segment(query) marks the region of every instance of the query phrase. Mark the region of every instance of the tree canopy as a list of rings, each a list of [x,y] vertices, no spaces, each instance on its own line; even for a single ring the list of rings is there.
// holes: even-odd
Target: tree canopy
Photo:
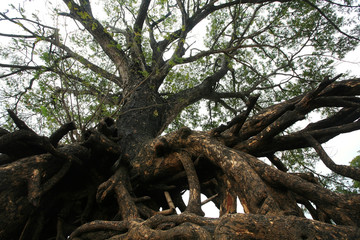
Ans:
[[[358,238],[360,221],[359,168],[356,158],[349,166],[335,164],[320,145],[340,134],[360,129],[360,79],[349,72],[339,73],[335,65],[360,44],[360,2],[355,0],[280,0],[276,1],[262,0],[128,0],[104,1],[74,0],[52,1],[23,0],[0,10],[0,80],[0,124],[0,190],[0,238],[13,239],[71,239],[249,239],[278,239],[280,235],[293,239],[309,239]],[[200,194],[204,195],[220,209],[218,219],[205,218],[201,206]],[[326,176],[317,172],[316,165],[321,160],[332,173]],[[311,113],[317,113],[322,119],[303,125],[297,123],[308,118]],[[189,201],[185,204],[181,196],[189,189]],[[238,201],[243,206],[244,214],[236,214]]]

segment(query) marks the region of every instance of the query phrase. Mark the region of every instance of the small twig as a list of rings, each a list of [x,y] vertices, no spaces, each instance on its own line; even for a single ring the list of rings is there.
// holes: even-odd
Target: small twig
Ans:
[[[175,206],[168,191],[165,191],[164,194],[168,204],[170,210],[171,209],[175,209]]]
[[[31,215],[27,220],[25,226],[24,226],[20,236],[19,239],[19,240],[23,240],[27,237],[25,235],[31,222],[32,222],[33,218]]]
[[[160,211],[155,214],[157,215],[171,215],[175,213],[175,209],[165,209],[167,210]]]
[[[201,205],[204,205],[211,201],[217,197],[218,197],[218,194],[216,194],[212,196],[205,200],[201,202]]]
[[[355,37],[348,34],[341,30],[327,15],[318,7],[313,3],[311,1],[305,0],[305,2],[318,11],[332,26],[339,32],[349,38],[353,39],[357,41],[360,41],[360,38]]]

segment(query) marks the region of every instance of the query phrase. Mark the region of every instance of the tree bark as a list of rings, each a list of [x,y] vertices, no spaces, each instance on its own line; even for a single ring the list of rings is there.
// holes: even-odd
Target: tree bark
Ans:
[[[62,135],[74,128],[71,124],[65,125],[48,138],[39,136],[15,115],[12,116],[21,129],[14,132],[3,131],[0,137],[0,151],[12,160],[0,166],[0,187],[2,191],[0,198],[0,239],[66,239],[68,235],[72,239],[234,239],[333,239],[340,238],[359,239],[359,228],[360,196],[333,192],[322,187],[312,175],[301,173],[292,173],[283,167],[280,160],[270,157],[279,169],[270,166],[255,157],[256,153],[274,153],[273,144],[283,138],[302,139],[301,146],[309,146],[305,138],[309,133],[318,141],[337,134],[358,128],[358,110],[348,106],[327,121],[315,123],[292,135],[278,137],[277,133],[311,109],[318,95],[322,97],[347,94],[347,86],[352,85],[351,91],[358,88],[358,81],[346,81],[341,84],[333,83],[310,93],[266,109],[258,115],[246,118],[246,113],[228,124],[209,132],[193,131],[187,127],[163,136],[158,134],[172,116],[166,114],[169,105],[145,85],[127,99],[123,111],[116,123],[110,119],[104,119],[96,129],[91,129],[84,133],[83,142],[63,146],[58,143]],[[201,207],[200,192],[209,197],[220,210],[220,219],[205,218]],[[307,219],[298,204],[305,206],[316,220]],[[246,214],[236,214],[236,202],[238,198]],[[180,196],[186,190],[190,190],[189,203],[184,203]],[[345,114],[349,116],[339,124],[334,121]],[[282,147],[291,149],[294,145],[290,142]]]

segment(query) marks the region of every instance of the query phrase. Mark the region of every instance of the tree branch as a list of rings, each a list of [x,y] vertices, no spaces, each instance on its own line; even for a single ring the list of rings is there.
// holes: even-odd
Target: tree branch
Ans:
[[[139,8],[137,17],[136,18],[133,29],[134,29],[135,32],[141,33],[143,26],[144,23],[146,18],[147,18],[147,13],[151,0],[142,0],[142,1]]]
[[[215,85],[221,78],[225,76],[228,71],[228,61],[223,57],[221,68],[217,71],[203,80],[201,84],[198,85],[193,88],[187,89],[173,95],[168,99],[168,103],[171,104],[171,108],[167,112],[167,117],[166,122],[164,125],[165,127],[172,122],[175,117],[186,107],[201,99],[205,98],[211,94]]]
[[[205,215],[203,211],[201,209],[201,201],[200,194],[201,194],[199,181],[195,168],[194,164],[191,159],[191,156],[186,152],[181,152],[178,156],[185,170],[187,176],[189,187],[190,192],[189,197],[189,201],[188,205],[186,209],[187,212],[194,213],[198,215],[203,216]]]
[[[129,60],[124,52],[118,44],[112,37],[109,33],[107,33],[101,23],[94,18],[91,13],[87,11],[84,7],[77,4],[72,0],[63,0],[67,6],[70,11],[72,17],[80,22],[95,39],[97,41],[104,51],[115,64],[119,70],[122,78],[122,83],[125,85],[129,84]]]
[[[311,1],[305,0],[303,1],[305,2],[319,12],[333,27],[339,32],[347,37],[351,39],[353,39],[357,41],[360,41],[360,38],[352,36],[346,33],[339,28],[325,13],[318,7],[313,3]]]
[[[316,151],[325,165],[331,170],[343,176],[348,177],[355,180],[360,181],[360,169],[355,167],[348,166],[342,165],[338,165],[332,161],[332,160],[327,154],[320,144],[319,143],[314,137],[309,134],[308,135],[305,131],[304,136],[304,137],[308,142]]]

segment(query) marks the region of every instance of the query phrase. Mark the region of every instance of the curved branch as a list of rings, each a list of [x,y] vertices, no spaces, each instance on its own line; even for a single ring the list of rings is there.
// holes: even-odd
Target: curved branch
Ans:
[[[98,230],[103,230],[107,229],[111,230],[122,231],[120,232],[127,230],[129,227],[130,222],[128,220],[122,221],[110,221],[100,220],[96,220],[82,225],[76,229],[70,234],[69,239],[73,239],[77,236],[83,233]]]
[[[360,196],[342,195],[326,189],[319,185],[307,181],[297,176],[283,172],[271,167],[252,156],[245,153],[239,153],[245,157],[249,165],[267,182],[278,186],[282,186],[300,195],[305,197],[314,203],[319,206],[326,206],[324,210],[327,212],[336,223],[346,225],[360,225],[360,220],[354,210],[360,208]]]
[[[63,125],[52,134],[49,138],[50,143],[55,147],[56,147],[58,143],[61,139],[61,138],[65,136],[69,131],[77,129],[76,128],[76,126],[74,122],[70,122]]]
[[[7,110],[7,111],[9,115],[12,119],[16,125],[20,130],[26,130],[30,132],[35,133],[33,130],[28,127],[26,123],[19,118],[12,110],[8,109]]]
[[[325,165],[331,170],[343,176],[348,177],[355,180],[360,181],[360,168],[342,165],[338,165],[332,161],[332,160],[327,154],[320,144],[314,137],[309,134],[308,135],[305,131],[304,136],[305,138],[308,142],[316,151]]]
[[[256,149],[248,152],[256,156],[266,156],[273,153],[277,151],[291,150],[301,148],[310,147],[309,143],[305,140],[303,136],[304,130],[288,135],[282,136],[278,136],[272,139],[271,143],[266,144],[266,146]],[[325,142],[340,134],[358,130],[360,129],[360,121],[356,121],[356,122],[345,124],[338,126],[329,127],[321,129],[306,131],[309,135],[310,134],[321,143]]]
[[[304,119],[306,114],[319,106],[314,103],[317,97],[338,96],[352,96],[360,94],[360,82],[358,79],[350,80],[346,80],[339,82],[331,83],[336,77],[331,80],[325,79],[318,87],[318,88],[302,96],[297,97],[276,105],[270,107],[266,109],[252,118],[248,119],[244,124],[243,128],[239,131],[239,136],[246,141],[238,143],[234,148],[245,151],[250,152],[259,156],[258,154],[269,154],[269,152],[266,153],[262,150],[264,145],[268,149],[269,145],[274,146],[274,141],[268,142],[281,132],[299,120]],[[348,126],[334,131],[338,134],[357,127],[356,122],[355,125]],[[267,141],[268,145],[264,144],[261,144]],[[275,149],[277,149],[281,146],[276,146]],[[332,139],[333,135],[327,135],[331,137]],[[254,135],[256,137],[249,138]],[[285,146],[289,146],[285,142]]]
[[[254,107],[256,102],[260,95],[255,95],[257,96],[251,97],[249,98],[249,102],[247,103],[247,107],[246,111],[240,114],[235,117],[229,122],[228,122],[226,126],[224,125],[222,125],[212,130],[212,133],[215,135],[225,131],[226,129],[230,129],[230,131],[232,134],[233,135],[238,135],[239,130],[240,130],[251,111]],[[234,127],[232,126],[237,125]]]

